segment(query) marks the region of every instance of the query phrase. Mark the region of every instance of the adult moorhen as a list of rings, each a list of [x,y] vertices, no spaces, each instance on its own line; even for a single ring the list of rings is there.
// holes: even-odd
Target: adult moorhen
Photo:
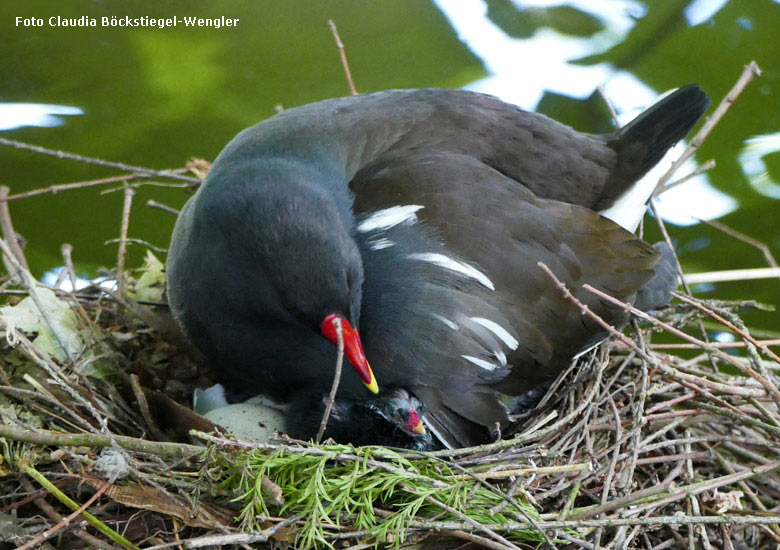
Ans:
[[[233,402],[260,393],[292,404],[287,426],[300,437],[312,437],[318,424],[310,419],[331,386],[335,365],[336,317],[342,322],[347,357],[359,376],[345,370],[337,398],[345,413],[335,415],[332,431],[342,437],[368,421],[358,410],[387,410],[387,392],[408,391],[423,404],[425,424],[449,447],[479,443],[508,418],[500,394],[519,395],[556,376],[577,354],[605,338],[604,332],[570,304],[536,264],[542,260],[583,302],[612,325],[622,326],[627,314],[580,289],[584,282],[645,310],[665,304],[676,281],[668,249],[648,245],[631,234],[644,213],[649,192],[640,197],[627,192],[698,120],[710,101],[697,85],[689,85],[674,92],[618,131],[604,135],[583,134],[542,115],[527,112],[488,96],[457,90],[395,90],[324,101],[285,111],[238,134],[218,156],[202,186],[184,207],[175,227],[167,263],[169,303],[187,335],[212,363]],[[381,420],[413,432],[400,419],[382,413]]]

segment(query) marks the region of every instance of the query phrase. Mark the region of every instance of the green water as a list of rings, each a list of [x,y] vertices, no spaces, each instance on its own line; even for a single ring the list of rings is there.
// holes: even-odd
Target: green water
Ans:
[[[329,1],[310,0],[240,1],[172,3],[146,0],[132,2],[32,0],[0,3],[0,101],[74,106],[84,110],[82,115],[64,117],[64,124],[56,127],[24,127],[0,132],[0,136],[67,151],[159,169],[180,167],[192,156],[212,159],[238,130],[274,114],[277,104],[285,108],[348,93],[341,64],[326,20],[333,18],[339,28],[359,92],[392,88],[465,86],[491,74],[490,63],[461,41],[447,17],[435,4],[421,0]],[[520,10],[508,0],[489,0],[489,23],[510,37],[526,39],[554,29],[562,38],[604,36],[605,50],[571,62],[585,66],[607,63],[631,73],[656,92],[697,81],[717,103],[727,93],[748,61],[756,60],[765,74],[752,82],[695,157],[701,163],[713,157],[718,166],[708,173],[711,184],[738,201],[738,209],[718,220],[764,243],[780,259],[780,221],[778,215],[780,152],[770,152],[760,159],[768,172],[762,189],[751,184],[738,157],[748,138],[780,132],[780,3],[769,0],[733,0],[694,27],[685,16],[691,1],[633,2],[636,19],[623,39],[610,42],[607,22],[568,5],[547,9]],[[72,242],[77,270],[89,276],[116,262],[116,244],[103,244],[119,234],[123,192],[102,193],[94,188],[18,200],[10,204],[15,227],[27,240],[26,255],[36,276],[61,263],[59,245]],[[767,266],[761,252],[703,225],[670,228],[685,268],[692,272]],[[0,181],[16,193],[35,188],[114,175],[115,171],[0,147]],[[58,15],[66,18],[117,16],[181,17],[186,16],[239,18],[239,26],[228,28],[83,28],[15,26],[16,16],[47,18]],[[174,216],[145,206],[149,198],[179,208],[189,195],[183,189],[140,187],[134,199],[129,236],[166,248]],[[613,126],[599,96],[576,98],[549,90],[542,96],[538,109],[583,131],[610,131]],[[780,304],[778,279],[721,284],[701,295],[727,299],[750,298]],[[750,313],[750,324],[780,331],[777,313]],[[131,245],[130,265],[139,264],[144,248]],[[517,71],[530,83],[536,75],[522,73],[528,59],[517,59]],[[659,239],[654,220],[647,217],[648,240]],[[691,213],[696,217],[700,203],[691,201]]]

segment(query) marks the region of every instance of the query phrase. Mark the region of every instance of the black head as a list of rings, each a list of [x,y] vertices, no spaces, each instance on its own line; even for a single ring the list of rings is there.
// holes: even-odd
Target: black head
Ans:
[[[324,436],[332,439],[338,443],[348,443],[356,446],[375,445],[414,449],[423,451],[440,448],[438,443],[422,425],[423,409],[422,404],[405,390],[395,389],[374,398],[353,401],[341,399],[334,402]],[[287,432],[293,437],[306,440],[314,438],[318,431],[327,400],[327,396],[314,398],[310,396],[302,396],[292,402],[287,416]]]
[[[234,250],[229,250],[233,268],[240,264],[233,276],[237,285],[245,285],[247,280],[254,280],[257,287],[263,290],[260,304],[246,305],[247,315],[260,311],[264,322],[296,326],[320,335],[334,344],[338,344],[338,331],[334,321],[338,319],[343,330],[345,355],[363,382],[375,393],[377,388],[357,330],[360,312],[364,276],[361,254],[352,236],[352,216],[330,191],[309,184],[317,178],[302,168],[287,164],[279,167],[265,167],[262,182],[255,182],[252,162],[248,162],[246,172],[234,165],[230,179],[242,179],[248,183],[237,191],[235,185],[225,192],[215,191],[207,204],[224,204],[231,217],[212,215],[219,225],[226,224],[224,230],[235,232],[238,225],[244,233],[245,239],[222,239],[235,243]]]

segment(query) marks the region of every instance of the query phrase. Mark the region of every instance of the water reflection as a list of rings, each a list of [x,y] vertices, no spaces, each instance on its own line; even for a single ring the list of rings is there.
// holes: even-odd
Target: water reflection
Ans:
[[[61,115],[83,115],[83,110],[77,107],[58,105],[27,103],[0,103],[0,131],[19,128],[27,126],[44,127],[53,127],[60,126],[65,123]]]
[[[780,199],[780,184],[772,179],[763,158],[770,154],[780,152],[780,132],[772,134],[757,136],[746,141],[738,156],[741,167],[750,184],[756,191],[769,198]]]
[[[577,59],[603,51],[625,39],[639,17],[645,14],[645,6],[632,0],[604,1],[571,1],[564,3],[599,19],[604,29],[589,36],[569,36],[548,28],[540,29],[528,38],[517,38],[510,36],[488,17],[488,6],[482,0],[434,0],[449,20],[459,37],[484,63],[490,75],[465,87],[470,90],[491,94],[529,110],[535,110],[545,92],[550,91],[581,99],[589,97],[600,84],[618,113],[620,123],[625,124],[658,99],[658,94],[628,71],[618,70],[608,63],[588,65],[574,64]],[[734,198],[714,188],[705,173],[663,194],[657,202],[658,211],[665,220],[678,225],[693,225],[700,219],[715,219],[736,210],[738,203]],[[726,0],[695,0],[686,8],[685,15],[691,26],[706,21],[725,5]],[[682,145],[678,145],[646,176],[633,192],[647,197],[661,176],[682,151]],[[558,0],[524,0],[518,9],[542,8],[562,5]],[[698,167],[694,160],[690,160],[677,172],[677,178],[692,172]]]

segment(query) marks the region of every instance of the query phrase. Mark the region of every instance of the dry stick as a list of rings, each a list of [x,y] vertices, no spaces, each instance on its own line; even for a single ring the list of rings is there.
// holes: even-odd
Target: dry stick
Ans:
[[[105,434],[92,433],[70,434],[58,432],[24,430],[0,423],[0,437],[15,441],[19,441],[44,446],[58,446],[99,448],[112,446],[112,440]],[[160,442],[150,441],[129,436],[113,435],[119,446],[130,451],[176,458],[188,458],[204,451],[204,447],[182,443]]]
[[[706,283],[754,280],[772,278],[780,278],[780,268],[774,267],[772,268],[753,268],[696,273],[692,274],[686,274],[682,276],[682,281],[688,285]]]
[[[541,534],[545,542],[550,549],[555,550],[555,545],[544,530],[540,529],[536,526],[536,520],[529,515],[527,511],[523,509],[511,495],[509,491],[505,492],[501,491],[495,486],[489,483],[477,474],[468,470],[462,466],[458,464],[440,459],[443,462],[466,473],[469,477],[473,478],[476,482],[495,494],[500,495],[506,503],[511,505],[531,524],[533,528]],[[477,484],[474,488],[476,491]]]
[[[722,324],[732,331],[758,348],[772,360],[780,365],[780,357],[772,351],[766,346],[754,339],[751,335],[720,315],[704,305],[701,301],[673,292],[673,296],[695,307],[713,319]]]
[[[341,40],[335,23],[329,19],[328,23],[332,33],[333,33],[339,52],[347,81],[352,96],[357,95],[357,93],[351,74],[345,52],[344,46]]]
[[[81,515],[87,522],[116,543],[128,550],[140,550],[137,546],[117,532],[109,527],[93,515],[85,511],[80,511]],[[28,465],[23,469],[26,473],[44,487],[55,497],[61,502],[72,509],[76,510],[80,508],[77,503],[68,497],[32,466]]]
[[[133,373],[130,376],[131,386],[142,416],[142,417],[151,431],[154,437],[159,440],[166,440],[166,436],[157,426],[153,421],[147,400],[137,374]]]
[[[124,198],[121,223],[120,232],[120,238],[118,250],[117,267],[117,294],[121,297],[125,296],[124,268],[127,244],[127,237],[129,225],[129,220],[133,197],[135,192],[132,188],[126,187],[124,193]]]
[[[32,190],[8,196],[7,200],[14,200],[47,194],[55,194],[61,191],[84,188],[100,185],[121,182],[126,182],[136,178],[143,177],[136,174],[124,174],[126,175],[114,176],[105,178],[62,184],[58,184],[42,188]]]
[[[100,488],[81,506],[68,516],[63,519],[50,529],[44,531],[37,536],[32,540],[17,548],[17,550],[28,550],[49,539],[60,530],[68,526],[74,519],[78,517],[102,495],[111,485],[104,482]]]
[[[470,526],[484,533],[490,538],[501,544],[505,548],[520,550],[516,545],[497,533],[489,527],[464,514],[458,510],[438,500],[431,496],[426,496],[425,500],[438,507],[459,518]],[[414,489],[402,484],[408,491],[415,493]],[[532,526],[534,523],[529,517],[527,520]],[[550,543],[552,549],[556,548]]]
[[[3,234],[12,252],[24,269],[29,271],[29,267],[24,256],[23,252],[12,224],[9,207],[7,202],[10,190],[9,186],[0,186],[0,225]],[[10,275],[13,271],[7,266]]]
[[[616,111],[612,103],[607,96],[603,87],[600,84],[597,89],[608,109],[618,131],[621,127]]]
[[[73,532],[73,535],[80,539],[86,544],[92,547],[102,550],[108,550],[116,547],[88,533],[85,530],[81,529]],[[36,506],[53,521],[58,522],[62,521],[64,517],[51,505],[41,496],[49,492],[45,490],[41,490],[35,501]],[[22,477],[19,481],[26,491],[31,492],[35,491],[35,488],[30,481]]]
[[[601,507],[607,503],[615,473],[618,457],[620,453],[620,444],[622,437],[622,429],[620,415],[612,397],[610,395],[609,403],[613,413],[615,424],[615,445],[613,455],[610,462],[607,475],[602,488],[601,503]],[[601,546],[602,529],[598,528],[595,535],[595,549],[599,550]]]
[[[704,481],[690,484],[677,488],[671,494],[652,500],[646,504],[640,505],[630,510],[627,514],[634,515],[640,513],[649,508],[655,507],[673,502],[685,498],[689,495],[694,495],[713,490],[728,485],[734,484],[740,481],[766,474],[780,468],[780,461],[776,461],[760,466],[746,469],[738,473],[721,476]],[[780,513],[777,517],[776,523],[780,523]]]
[[[671,485],[671,481],[667,481],[656,485],[652,485],[646,489],[638,490],[623,497],[618,498],[592,508],[586,508],[581,512],[574,510],[567,515],[571,518],[582,519],[588,519],[622,508],[631,504],[667,491]]]
[[[161,335],[168,341],[173,343],[178,347],[186,351],[192,358],[197,360],[203,356],[200,353],[178,329],[175,324],[167,323],[163,322],[159,316],[150,308],[141,307],[141,302],[130,299],[126,297],[122,297],[117,293],[111,290],[93,285],[92,286],[108,296],[115,302],[119,304],[134,314],[146,324]],[[149,305],[157,305],[155,302]]]
[[[583,288],[588,291],[613,304],[633,314],[662,328],[668,332],[687,341],[698,345],[706,350],[709,345],[653,317],[642,311],[607,294],[587,284],[583,284]],[[736,359],[716,348],[710,348],[713,354],[719,358],[733,365],[743,372],[756,380],[766,389],[770,396],[780,405],[780,392],[776,386],[769,380],[748,366],[736,360]]]
[[[503,544],[497,543],[490,539],[461,530],[444,530],[440,533],[465,540],[475,543],[481,547],[488,548],[492,550],[506,550],[507,547]],[[355,546],[351,546],[345,550],[355,550]],[[365,547],[365,548],[372,547],[377,547],[373,544]]]
[[[685,454],[687,455],[685,459],[685,465],[688,476],[691,481],[695,479],[692,455],[694,454],[690,442],[686,442],[682,446]],[[689,495],[688,499],[694,516],[701,516],[699,501],[696,495]],[[699,534],[702,540],[702,544],[706,550],[711,550],[705,526],[700,526]],[[695,543],[696,526],[690,526],[689,545],[693,547]],[[690,439],[690,431],[685,428],[684,433],[685,437]]]
[[[73,245],[64,242],[61,246],[61,252],[64,264],[72,286],[72,293],[75,293],[77,288],[77,278],[72,260]]]
[[[760,76],[761,71],[755,61],[751,61],[744,69],[738,80],[718,106],[710,117],[707,118],[701,129],[697,133],[681,156],[672,165],[669,169],[659,180],[653,193],[652,198],[663,192],[666,184],[679,167],[693,155],[730,107],[751,80],[755,77]]]
[[[17,277],[23,287],[27,290],[29,295],[39,312],[44,322],[51,333],[56,343],[66,358],[72,361],[73,359],[69,350],[64,344],[65,340],[60,336],[59,331],[56,326],[52,323],[46,310],[43,306],[36,291],[37,282],[28,270],[24,268],[13,252],[5,239],[0,239],[0,251],[16,272],[11,274]]]
[[[595,379],[592,383],[589,392],[577,406],[569,413],[553,424],[545,428],[537,430],[535,426],[531,433],[525,432],[519,434],[513,438],[496,441],[496,442],[476,447],[456,449],[450,449],[428,452],[429,456],[448,456],[453,457],[496,450],[507,447],[512,447],[530,441],[538,441],[549,435],[570,422],[589,406],[595,395],[598,389],[605,365],[602,365],[597,369]],[[670,372],[674,370],[669,368]]]
[[[338,347],[337,358],[333,381],[326,405],[315,442],[319,444],[323,437],[339,385],[342,372],[344,353],[343,331],[340,317],[335,317],[331,320],[336,329],[338,341]]]
[[[550,521],[540,521],[539,526],[544,529],[567,529],[588,528],[634,526],[638,525],[646,527],[677,526],[697,524],[702,525],[719,525],[723,524],[748,525],[766,525],[780,522],[780,513],[773,516],[753,516],[735,515],[703,516],[695,517],[675,515],[636,518],[628,517],[612,517],[601,519]],[[469,529],[469,525],[452,521],[428,521],[412,520],[409,525],[413,528],[432,530],[461,529],[465,530]],[[491,526],[497,531],[508,532],[529,528],[528,523],[513,521]]]
[[[771,252],[770,248],[765,244],[749,236],[735,230],[722,223],[712,220],[707,220],[695,218],[700,222],[710,226],[734,238],[752,246],[760,250],[767,262],[772,267],[780,267]]]
[[[573,302],[578,309],[592,318],[606,330],[665,375],[676,379],[690,381],[696,384],[729,394],[762,397],[766,395],[766,391],[735,386],[712,381],[704,378],[680,372],[662,363],[656,358],[646,353],[632,340],[604,321],[594,313],[584,304],[571,294],[565,284],[561,282],[543,262],[538,262],[539,267],[543,269],[564,294],[566,298]],[[646,320],[650,321],[675,334],[698,344],[700,348],[704,347],[704,343],[691,337],[632,307],[587,285],[582,285],[585,289],[604,297]],[[745,369],[740,363],[737,368]],[[734,359],[724,354],[730,360]]]
[[[649,206],[656,220],[665,242],[671,250],[674,260],[676,271],[685,291],[688,295],[692,295],[690,287],[685,277],[682,266],[664,222],[658,213],[654,201],[651,199]],[[698,327],[704,341],[709,345],[710,341],[702,320],[697,317],[696,322]],[[711,367],[714,372],[718,371],[713,355],[710,349],[705,348]]]
[[[117,162],[108,161],[101,159],[74,154],[33,145],[18,141],[4,138],[0,138],[0,145],[3,145],[47,155],[54,156],[58,158],[73,160],[90,164],[112,168],[130,172],[134,172],[149,176],[154,176],[161,177],[193,183],[201,183],[200,179],[182,175],[169,171],[160,171],[143,167],[135,166]]]
[[[767,512],[767,508],[745,481],[741,481],[737,484],[740,488],[760,511]],[[724,459],[721,453],[714,449],[711,449],[717,462],[729,473],[735,473],[734,469],[729,462]],[[770,528],[776,535],[780,536],[780,525],[771,525]]]
[[[169,250],[166,248],[154,245],[147,241],[141,239],[128,237],[124,239],[118,238],[110,239],[105,241],[104,244],[106,245],[114,243],[120,243],[124,241],[126,243],[139,244],[151,250],[156,251],[161,253],[165,253]]]
[[[699,349],[699,347],[693,344],[665,344],[651,344],[650,348],[654,350],[695,349]],[[724,349],[729,349],[744,348],[747,344],[744,342],[714,342],[710,344],[713,348]],[[780,346],[780,339],[771,339],[767,340],[757,340],[758,343],[765,346]]]
[[[644,423],[643,419],[645,412],[645,405],[647,396],[649,381],[648,363],[641,358],[641,376],[642,380],[639,395],[639,400],[636,405],[635,414],[633,419],[634,425],[631,430],[629,436],[633,442],[631,456],[631,460],[623,476],[622,483],[623,487],[631,487],[638,458],[640,453],[641,433]],[[641,348],[646,351],[647,347],[638,323],[634,321],[633,326],[638,337]]]
[[[179,216],[180,210],[174,208],[159,202],[150,199],[146,201],[146,206],[164,211]]]
[[[183,544],[185,548],[221,547],[231,545],[261,543],[266,542],[276,533],[286,527],[298,521],[304,514],[300,513],[277,523],[267,529],[254,533],[242,533],[219,535],[210,535],[148,547],[144,550],[160,550]]]
[[[665,192],[684,183],[697,176],[716,167],[716,163],[714,159],[710,159],[695,170],[689,174],[680,178],[669,184],[664,187],[664,192]]]
[[[519,468],[504,470],[498,470],[483,472],[476,472],[469,474],[459,474],[452,477],[455,479],[470,479],[477,478],[482,480],[491,479],[495,480],[518,476],[543,475],[559,473],[586,472],[591,470],[591,465],[588,463],[576,463],[567,465],[535,467]]]

